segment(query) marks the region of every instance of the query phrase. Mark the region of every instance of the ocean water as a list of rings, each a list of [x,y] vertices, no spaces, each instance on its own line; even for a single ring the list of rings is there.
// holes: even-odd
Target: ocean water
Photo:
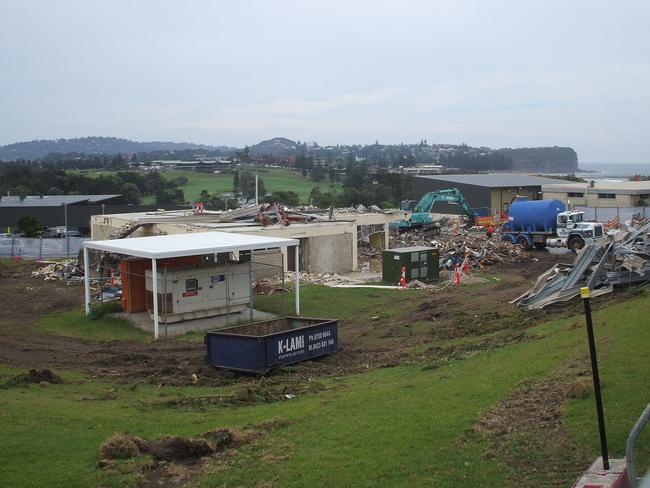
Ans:
[[[650,163],[644,164],[591,163],[579,163],[579,171],[575,175],[583,178],[604,181],[617,181],[626,180],[635,175],[650,175]]]

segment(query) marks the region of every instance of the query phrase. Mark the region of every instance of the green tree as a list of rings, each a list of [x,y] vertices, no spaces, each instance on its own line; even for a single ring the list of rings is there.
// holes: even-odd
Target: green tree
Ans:
[[[130,204],[137,205],[141,203],[142,197],[141,193],[139,189],[135,184],[131,183],[124,183],[121,188],[120,192],[127,203]]]
[[[236,170],[234,174],[233,181],[233,190],[235,194],[239,194],[241,184],[239,172]]]
[[[30,188],[24,185],[20,185],[15,187],[11,193],[17,195],[22,199],[23,199],[31,193]]]
[[[299,196],[295,192],[291,191],[276,191],[265,197],[264,201],[268,203],[281,203],[288,206],[299,206]]]
[[[321,165],[317,165],[312,168],[311,173],[311,177],[314,181],[318,182],[321,182],[325,177],[325,172],[322,166]]]
[[[241,174],[240,180],[240,186],[239,191],[243,196],[244,198],[249,199],[254,198],[255,194],[255,175],[250,172],[246,171]],[[263,199],[266,193],[263,179],[260,177],[258,177],[258,192],[260,199]]]
[[[163,190],[160,190],[155,193],[155,201],[156,205],[173,204],[181,204],[185,203],[184,192],[180,189],[167,189]]]
[[[34,217],[30,215],[22,215],[18,220],[18,226],[19,232],[23,233],[27,237],[38,237],[43,230],[42,224]]]

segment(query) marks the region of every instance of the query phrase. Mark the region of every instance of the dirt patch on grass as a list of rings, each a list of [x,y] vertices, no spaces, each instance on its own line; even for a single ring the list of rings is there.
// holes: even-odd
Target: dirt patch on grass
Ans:
[[[514,330],[507,330],[507,331],[492,335],[477,341],[465,342],[443,346],[433,346],[425,351],[422,358],[426,363],[422,370],[429,370],[438,368],[454,361],[466,359],[480,352],[489,351],[501,348],[524,341],[528,341],[540,338],[540,336],[530,335],[526,331]]]
[[[207,469],[214,471],[215,467],[228,452],[241,445],[253,442],[271,430],[289,425],[288,420],[281,418],[274,418],[258,424],[248,424],[242,429],[216,429],[191,438],[176,436],[164,436],[155,440],[151,440],[125,432],[116,434],[107,439],[99,448],[98,465],[110,475],[130,471],[138,478],[138,486],[144,487],[181,486]]]
[[[178,408],[182,408],[194,411],[204,411],[218,407],[232,407],[291,400],[299,396],[326,390],[322,383],[306,378],[297,378],[293,377],[279,381],[269,381],[264,378],[260,381],[245,387],[234,393],[226,395],[188,396],[157,402],[149,406]]]
[[[0,385],[0,388],[4,389],[29,384],[37,384],[41,383],[60,384],[64,382],[64,381],[61,377],[47,368],[38,370],[36,369],[30,369],[27,374],[23,374],[12,377],[3,384]]]
[[[552,372],[548,377],[538,380],[524,383],[510,396],[483,413],[474,428],[476,433],[487,437],[490,446],[482,453],[486,458],[495,458],[504,462],[511,468],[510,479],[515,486],[532,486],[542,482],[544,486],[555,487],[569,486],[589,462],[587,454],[574,443],[562,423],[562,405],[570,399],[585,395],[591,388],[591,381],[586,361],[574,360],[569,364]]]

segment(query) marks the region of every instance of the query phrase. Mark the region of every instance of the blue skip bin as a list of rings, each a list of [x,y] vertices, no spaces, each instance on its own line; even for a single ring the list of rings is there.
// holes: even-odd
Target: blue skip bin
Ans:
[[[217,367],[241,371],[264,374],[275,367],[294,363],[335,352],[338,348],[338,320],[318,318],[292,317],[284,317],[277,319],[258,322],[207,332],[205,338],[208,362]]]

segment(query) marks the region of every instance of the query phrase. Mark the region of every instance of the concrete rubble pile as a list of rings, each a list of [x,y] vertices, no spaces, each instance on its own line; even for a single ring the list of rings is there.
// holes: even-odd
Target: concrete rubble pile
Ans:
[[[254,220],[264,226],[279,224],[283,226],[289,225],[292,223],[304,223],[319,220],[316,216],[304,214],[290,209],[282,205],[275,203],[270,203],[261,206],[255,215]]]
[[[284,291],[295,286],[295,272],[286,272],[284,278],[284,283],[281,277],[273,278],[267,278],[256,281],[254,285],[254,291],[259,294],[271,293]],[[300,272],[300,284],[312,284],[323,285],[333,287],[338,285],[351,283],[355,281],[353,278],[346,277],[335,273],[312,273]]]
[[[579,295],[580,287],[590,287],[592,297],[612,292],[614,286],[642,284],[650,281],[650,222],[641,227],[630,231],[620,230],[613,239],[605,238],[585,246],[579,253],[572,265],[562,264],[557,265],[540,275],[532,289],[511,302],[529,310],[542,308],[548,305],[567,301]]]
[[[489,239],[484,235],[464,231],[455,235],[449,232],[445,232],[441,235],[433,235],[425,231],[412,231],[391,238],[391,248],[415,246],[434,246],[439,248],[441,268],[452,269],[467,257],[471,267],[482,267],[504,262],[516,262],[527,256],[516,246],[508,242],[500,242],[497,233]]]
[[[83,279],[83,272],[76,262],[71,260],[59,262],[43,262],[44,266],[31,273],[31,277],[42,279],[45,281],[54,281],[65,280],[69,282],[82,281]]]

